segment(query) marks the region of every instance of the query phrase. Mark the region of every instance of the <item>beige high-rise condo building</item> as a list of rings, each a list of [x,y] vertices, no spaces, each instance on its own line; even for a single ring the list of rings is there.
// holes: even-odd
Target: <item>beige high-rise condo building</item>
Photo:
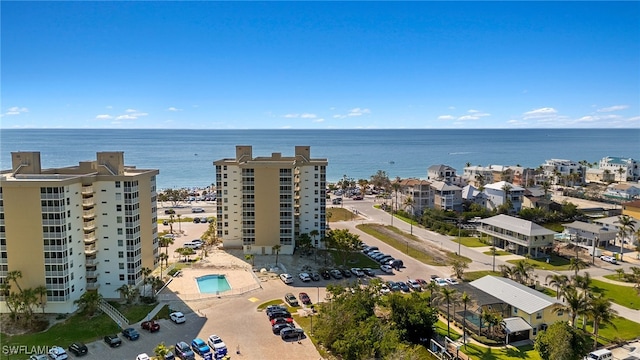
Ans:
[[[141,272],[143,267],[154,269],[158,253],[156,202],[156,177],[160,171],[124,166],[124,152],[98,152],[96,160],[79,162],[78,166],[42,169],[39,152],[12,152],[12,169],[2,171],[0,179],[0,283],[9,284],[11,291],[18,291],[16,285],[7,279],[7,274],[17,270],[23,275],[17,280],[21,289],[45,286],[47,290],[45,313],[66,313],[75,311],[74,301],[87,291],[97,291],[106,298],[119,298],[118,288],[125,284],[139,286],[143,279]],[[0,312],[7,312],[5,292],[0,294]]]
[[[292,254],[296,247],[296,241],[301,234],[307,234],[311,237],[313,246],[319,248],[324,246],[321,240],[325,237],[326,221],[326,173],[327,159],[311,159],[310,146],[295,146],[295,156],[287,157],[275,152],[269,157],[253,157],[251,146],[236,146],[236,158],[223,159],[215,161],[217,194],[217,236],[223,240],[224,249],[241,248],[248,254],[275,254],[274,246],[280,245],[279,254]]]

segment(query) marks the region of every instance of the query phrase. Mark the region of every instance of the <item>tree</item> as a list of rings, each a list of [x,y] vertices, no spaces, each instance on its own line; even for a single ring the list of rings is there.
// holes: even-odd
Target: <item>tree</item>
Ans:
[[[337,250],[341,256],[343,262],[343,266],[346,265],[347,259],[350,254],[358,249],[362,247],[362,242],[358,235],[350,233],[347,229],[336,229],[329,232],[330,242],[331,246]]]
[[[456,277],[462,281],[464,275],[464,271],[469,268],[468,264],[465,262],[461,260],[455,260],[453,261],[452,262],[452,270]]]
[[[160,237],[159,240],[159,246],[161,247],[165,247],[165,252],[168,256],[168,246],[174,243],[174,239],[169,237]]]
[[[157,359],[165,359],[165,356],[169,354],[171,352],[169,348],[169,347],[166,346],[164,342],[160,342],[154,349],[154,353]]]
[[[458,294],[457,290],[450,288],[447,286],[442,286],[437,296],[437,303],[441,303],[446,302],[447,306],[447,336],[450,336],[450,308],[451,304],[458,302]]]
[[[511,184],[505,182],[503,186],[502,185],[502,189],[504,192],[504,200],[502,205],[503,205],[505,212],[506,213],[510,213],[512,209],[512,201],[509,196],[512,188],[513,188]]]
[[[117,289],[115,290],[119,292],[121,297],[125,299],[127,304],[131,304],[139,294],[139,290],[132,285],[124,284]]]
[[[141,269],[141,273],[143,277],[143,297],[146,297],[146,290],[147,278],[152,272],[152,270],[150,268],[144,267]]]
[[[387,189],[390,185],[390,181],[388,176],[385,171],[381,170],[378,170],[375,174],[371,176],[370,182],[374,187],[383,189]]]
[[[277,268],[278,262],[279,252],[281,248],[281,245],[279,244],[272,246],[273,251],[275,251],[276,255],[276,261],[275,265]]]
[[[38,295],[39,299],[39,306],[41,307],[43,315],[46,306],[47,300],[47,290],[46,286],[42,285],[39,286],[35,288],[34,289],[34,293]]]
[[[594,346],[593,348],[596,349],[600,324],[607,324],[617,329],[613,321],[618,313],[615,310],[611,308],[611,300],[600,294],[591,298],[587,311],[588,316],[593,320]]]
[[[178,218],[179,232],[182,233],[181,228],[181,214],[176,214],[177,220]]]
[[[166,266],[168,266],[168,255],[165,253],[160,253],[158,256],[159,261],[160,265],[160,273],[162,277],[163,269],[162,264],[164,260]]]
[[[433,332],[433,327],[437,322],[437,310],[427,305],[421,298],[420,293],[413,293],[409,296],[405,296],[395,293],[388,297],[388,305],[391,310],[391,314],[390,319],[401,332],[401,339],[414,343],[420,343],[422,338],[430,338]]]
[[[617,171],[619,175],[619,180],[617,181],[621,182],[626,181],[626,176],[622,176],[626,173],[626,169],[623,168],[623,167],[619,167]]]
[[[245,254],[245,260],[249,261],[250,263],[251,261],[251,265],[254,266],[254,259],[255,255],[253,254]]]
[[[569,268],[569,269],[574,271],[575,272],[575,276],[577,276],[579,271],[588,267],[588,264],[583,260],[579,258],[575,257],[570,259]]]
[[[103,299],[102,295],[96,291],[87,291],[78,298],[78,299],[74,301],[74,304],[78,305],[78,307],[90,317],[99,309],[99,306]]]
[[[635,227],[636,221],[628,215],[620,215],[616,223],[619,223],[621,227],[618,234],[620,238],[620,261],[623,262],[623,253],[624,247],[623,247],[626,236],[631,234],[635,231]]]
[[[158,194],[158,201],[164,202],[169,201],[172,205],[172,207],[177,207],[179,204],[187,199],[189,195],[188,189],[165,189],[162,193]]]
[[[302,249],[302,251],[306,253],[312,246],[312,240],[308,233],[303,233],[298,236],[298,238],[296,244],[298,246]]]
[[[571,318],[571,323],[574,328],[576,327],[576,320],[577,316],[585,313],[588,305],[588,300],[584,292],[578,292],[576,288],[572,286],[567,286],[563,292],[566,304],[565,306],[556,307],[552,310],[555,312],[564,311],[569,311]]]
[[[466,349],[466,322],[467,310],[468,306],[472,304],[473,303],[473,299],[465,292],[464,291],[460,299],[462,303],[464,308],[463,313],[463,342]]]
[[[402,187],[400,181],[402,180],[398,177],[396,177],[396,178],[392,184],[391,183],[391,188],[393,189],[395,196],[395,210],[393,206],[392,207],[392,215],[397,211],[398,205],[398,193]]]
[[[534,270],[534,267],[526,260],[520,260],[516,262],[513,268],[513,275],[515,276],[515,280],[524,285],[529,285],[530,280]]]
[[[538,352],[543,360],[582,360],[584,356],[588,353],[588,340],[581,332],[573,328],[565,321],[552,323],[546,330],[539,333],[536,339],[534,347]]]
[[[411,210],[409,218],[410,222],[410,232],[412,236],[413,232],[412,234],[412,229],[414,214],[414,206],[415,202],[412,196],[408,195],[405,199],[403,204],[405,208],[409,207]]]
[[[568,277],[566,275],[558,274],[549,274],[551,275],[547,275],[546,280],[549,286],[552,286],[556,287],[556,298],[559,299],[561,291],[561,289],[563,289],[568,285],[569,281]]]

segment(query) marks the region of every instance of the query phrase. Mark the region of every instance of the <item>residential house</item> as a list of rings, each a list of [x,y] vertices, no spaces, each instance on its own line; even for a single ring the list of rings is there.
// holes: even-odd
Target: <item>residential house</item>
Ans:
[[[510,213],[516,213],[520,211],[522,207],[522,203],[525,189],[505,181],[502,181],[486,185],[485,184],[484,191],[485,197],[487,200],[487,207],[489,210],[493,210],[511,201],[511,206]]]
[[[536,258],[544,256],[544,250],[553,245],[555,232],[547,229],[530,221],[525,220],[502,214],[488,218],[479,220],[480,225],[477,229],[477,231],[488,236],[490,241],[494,246],[505,249],[518,255],[527,255]]]
[[[638,198],[640,197],[640,185],[636,184],[628,183],[618,183],[614,184],[610,184],[605,191],[603,195],[610,198],[621,199],[628,200]]]
[[[404,179],[400,181],[401,188],[400,189],[401,197],[398,201],[400,202],[399,208],[403,208],[408,212],[413,211],[414,216],[422,214],[425,209],[433,208],[434,204],[434,197],[430,181],[412,178],[410,179]],[[406,200],[405,199],[410,196],[413,201],[413,207],[405,207]]]
[[[605,157],[599,161],[599,168],[603,170],[608,170],[615,175],[615,181],[636,181],[640,179],[640,169],[638,163],[638,161],[631,158],[613,157]]]
[[[487,167],[479,166],[469,166],[464,168],[462,177],[465,179],[468,184],[472,185],[476,188],[482,188],[485,184],[493,182],[493,172],[491,166]]]
[[[462,188],[442,181],[432,181],[430,186],[433,192],[434,204],[434,209],[445,210],[462,211]]]
[[[463,187],[461,195],[463,200],[468,203],[474,203],[486,208],[487,204],[486,198],[484,193],[479,190],[472,185],[468,185]]]
[[[549,159],[542,166],[544,177],[549,180],[553,184],[559,185],[572,184],[580,184],[584,182],[585,166],[577,162],[563,159]]]
[[[615,240],[617,232],[616,228],[594,223],[590,223],[575,221],[571,223],[563,224],[564,228],[565,228],[564,233],[570,235],[571,241],[574,244],[591,250],[595,241],[597,247],[606,247],[611,240]]]
[[[508,167],[513,171],[512,177],[510,182],[518,186],[524,187],[526,188],[535,184],[536,170],[531,168],[527,168],[519,166],[512,166]]]
[[[567,311],[562,311],[563,303],[559,300],[546,295],[539,291],[506,278],[493,276],[485,276],[468,284],[508,304],[507,315],[503,315],[504,317],[502,325],[507,336],[506,342],[509,343],[521,340],[534,340],[539,332],[556,322],[569,320],[569,315]]]
[[[434,180],[452,183],[456,177],[456,170],[448,165],[444,165],[438,164],[440,165],[434,165],[430,166],[427,170],[427,175],[429,180]]]

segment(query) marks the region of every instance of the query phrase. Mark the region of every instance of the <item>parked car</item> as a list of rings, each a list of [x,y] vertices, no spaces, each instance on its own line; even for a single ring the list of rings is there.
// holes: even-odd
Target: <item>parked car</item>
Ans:
[[[174,214],[176,213],[174,209],[168,209],[164,211],[164,215],[165,214],[169,215]]]
[[[132,341],[134,341],[138,340],[140,336],[138,332],[133,328],[127,328],[122,331],[123,336],[128,339]]]
[[[394,259],[394,260],[388,262],[387,264],[394,268],[399,269],[403,267],[404,267],[404,265],[403,261],[398,259]]]
[[[377,261],[381,264],[386,264],[388,265],[390,261],[395,260],[392,256],[388,255],[382,257],[377,259]]]
[[[279,275],[280,279],[286,284],[290,284],[293,283],[293,278],[290,274],[284,273]]]
[[[181,312],[174,312],[170,314],[170,318],[175,324],[185,323],[186,319],[183,313]]]
[[[149,321],[145,321],[141,323],[141,324],[142,329],[148,330],[149,332],[153,332],[152,333],[160,330],[160,325],[157,321],[153,320]]]
[[[192,213],[203,213],[206,211],[202,208],[198,207],[195,207],[191,209]]]
[[[312,280],[315,281],[319,281],[320,279],[320,275],[317,273],[315,272],[310,274]]]
[[[53,360],[64,360],[68,359],[68,356],[66,352],[62,347],[58,346],[54,346],[49,349],[48,353],[49,357]]]
[[[295,339],[299,339],[303,337],[304,337],[304,332],[302,329],[298,328],[286,328],[281,330],[280,335],[283,340],[291,339],[291,338]]]
[[[606,262],[608,262],[612,264],[617,264],[617,260],[613,257],[611,256],[604,255],[600,256],[600,259]]]
[[[363,268],[362,270],[367,276],[374,277],[375,275],[374,271],[372,270],[374,269],[368,268]]]
[[[408,285],[404,282],[400,281],[401,282],[396,282],[396,283],[399,287],[402,292],[410,292],[410,289]]]
[[[299,305],[297,298],[291,293],[286,293],[284,299],[285,297],[285,301],[291,306],[294,307]]]
[[[327,270],[323,270],[321,273],[322,278],[326,280],[329,280],[331,277],[331,275],[329,271]]]
[[[208,339],[208,343],[209,347],[213,350],[216,355],[221,355],[223,356],[227,354],[228,350],[225,343],[224,342],[219,336],[215,335],[210,335]]]
[[[88,350],[87,346],[83,343],[79,342],[74,342],[68,346],[68,351],[72,353],[77,357],[83,356],[87,354]]]
[[[331,276],[336,279],[341,279],[343,278],[342,274],[339,270],[335,269],[330,271]]]
[[[381,265],[380,268],[383,272],[391,274],[393,273],[393,270],[391,266],[387,265]]]
[[[393,281],[389,281],[388,280],[387,285],[391,291],[396,292],[401,290],[399,284]]]
[[[193,223],[200,223],[201,219],[197,217],[193,219]]]
[[[175,351],[176,356],[182,360],[195,360],[195,355],[194,353],[186,342],[182,341],[176,344],[174,348],[174,353]]]
[[[282,312],[287,311],[287,308],[283,306],[279,305],[269,305],[265,310],[267,316],[270,316],[273,312],[280,311]]]
[[[352,274],[358,277],[363,277],[364,275],[364,273],[360,268],[354,267],[355,268],[351,268],[350,270]]]
[[[136,360],[150,360],[150,359],[149,355],[145,353],[141,353],[136,356]]]
[[[169,222],[167,220],[163,220],[163,225],[167,226],[168,224],[169,226]]]
[[[422,287],[420,283],[415,280],[410,279],[407,281],[407,285],[414,291],[421,291],[422,289]]]
[[[277,311],[272,313],[268,316],[268,317],[270,321],[276,318],[288,318],[292,317],[290,313],[287,311]]]
[[[303,292],[300,292],[299,294],[299,298],[302,303],[305,304],[311,304],[311,300],[307,293]]]
[[[387,294],[391,292],[391,291],[387,285],[386,284],[382,284],[380,289],[380,293],[383,294]]]
[[[43,354],[34,354],[29,357],[29,360],[50,360],[48,356],[49,355]]]
[[[350,278],[352,275],[350,271],[345,269],[340,269],[339,271],[341,272],[342,276],[346,278]]]
[[[436,283],[439,286],[445,286],[449,284],[443,279],[438,277],[434,278],[431,280]]]
[[[121,339],[116,335],[118,334],[114,334],[112,335],[108,335],[104,337],[104,340],[106,344],[113,348],[118,347],[122,344],[122,343]]]
[[[356,200],[363,200],[363,197],[358,195],[356,196],[355,196],[351,199]]]
[[[271,320],[271,325],[281,324],[283,323],[292,324],[293,322],[293,318],[291,317],[279,317]]]
[[[444,278],[445,282],[451,285],[457,285],[458,283],[458,281],[452,278]]]
[[[272,326],[272,330],[275,335],[279,335],[281,331],[282,330],[286,328],[294,328],[294,325],[289,323],[279,323]]]
[[[305,272],[299,274],[300,281],[307,282],[311,281],[311,276],[307,273],[303,273]]]
[[[211,352],[211,348],[203,340],[199,338],[196,338],[192,340],[191,345],[192,351],[197,354],[203,357],[207,357]]]

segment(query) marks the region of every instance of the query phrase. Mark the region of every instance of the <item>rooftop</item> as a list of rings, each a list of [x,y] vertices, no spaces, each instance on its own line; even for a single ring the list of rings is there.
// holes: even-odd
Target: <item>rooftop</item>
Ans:
[[[562,304],[560,301],[528,287],[509,279],[493,276],[486,276],[469,283],[470,285],[487,293],[518,309],[522,310],[529,314],[533,314],[555,304]]]
[[[502,214],[480,220],[481,223],[511,231],[528,236],[543,235],[552,235],[557,233],[553,231],[545,228],[530,221],[525,220]]]

